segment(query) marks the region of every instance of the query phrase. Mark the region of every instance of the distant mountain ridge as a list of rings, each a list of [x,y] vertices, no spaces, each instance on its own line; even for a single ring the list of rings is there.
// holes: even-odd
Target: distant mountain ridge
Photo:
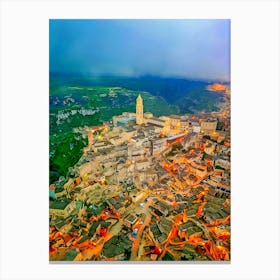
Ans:
[[[57,85],[57,83],[66,83],[70,86],[76,86],[80,85],[85,86],[103,86],[120,87],[136,91],[146,91],[156,96],[160,96],[165,99],[169,103],[178,106],[181,114],[188,113],[193,113],[199,111],[212,111],[218,109],[217,104],[224,101],[220,93],[214,92],[210,92],[206,89],[211,83],[220,82],[218,81],[204,81],[179,78],[166,78],[154,76],[130,77],[107,76],[97,77],[92,77],[87,75],[81,76],[70,74],[59,74],[51,73],[50,78],[53,84]],[[230,83],[222,83],[226,85]]]

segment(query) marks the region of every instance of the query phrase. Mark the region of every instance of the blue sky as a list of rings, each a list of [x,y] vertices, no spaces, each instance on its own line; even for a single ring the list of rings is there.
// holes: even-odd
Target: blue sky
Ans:
[[[213,79],[225,81],[230,81],[230,20],[181,20],[176,20],[50,20],[50,71],[55,72],[89,74],[94,76],[107,75],[137,76],[150,75],[169,77],[180,77],[200,79]]]

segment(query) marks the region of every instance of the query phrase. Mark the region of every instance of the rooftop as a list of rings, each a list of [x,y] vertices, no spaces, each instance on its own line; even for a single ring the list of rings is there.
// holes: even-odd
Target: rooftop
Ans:
[[[77,249],[73,249],[69,251],[68,251],[64,257],[63,260],[68,261],[73,261],[78,254],[79,253],[75,250]]]
[[[157,238],[161,235],[161,233],[159,229],[157,224],[152,224],[151,226],[150,224],[150,229],[156,239]]]
[[[159,222],[158,224],[159,228],[162,231],[160,232],[165,232],[169,233],[172,228],[172,223],[173,225],[172,221],[169,220],[165,218],[162,218]]]
[[[116,235],[118,236],[114,236],[105,243],[102,250],[102,253],[105,257],[110,258],[117,256],[124,253],[131,248],[132,242],[126,237],[122,235]]]
[[[165,121],[158,118],[152,117],[153,118],[149,118],[147,121],[149,122],[150,120],[157,121],[163,123],[165,123]]]
[[[173,119],[181,119],[181,116],[177,115],[170,115],[169,117]]]
[[[128,214],[130,215],[126,216],[125,220],[132,224],[136,222],[135,221],[137,220],[137,217],[134,215],[132,214]]]
[[[190,235],[197,232],[201,232],[202,230],[201,228],[196,225],[196,224],[191,221],[187,221],[189,222],[184,223],[179,226],[179,229],[182,231],[187,231],[188,235]]]
[[[66,199],[68,200],[57,200],[50,203],[50,209],[58,209],[63,210],[67,207],[66,206],[72,201],[70,200]]]

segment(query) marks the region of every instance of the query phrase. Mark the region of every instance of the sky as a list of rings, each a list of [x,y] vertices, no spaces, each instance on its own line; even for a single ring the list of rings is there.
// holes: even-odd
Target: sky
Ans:
[[[49,20],[50,72],[88,74],[93,76],[112,75],[135,77],[149,75],[167,77],[174,77],[226,81],[230,81],[230,20],[224,19],[194,20],[152,20],[61,20]]]

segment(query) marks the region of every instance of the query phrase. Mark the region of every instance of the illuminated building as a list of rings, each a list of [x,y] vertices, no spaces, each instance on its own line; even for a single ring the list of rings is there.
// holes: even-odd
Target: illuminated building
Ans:
[[[198,122],[192,122],[191,124],[192,132],[196,133],[200,133],[201,128]]]
[[[160,127],[164,127],[166,122],[167,121],[162,120],[158,118],[153,117],[148,119],[145,121],[149,124],[155,125]]]
[[[164,150],[165,148],[166,150],[167,144],[167,139],[165,138],[156,138],[152,140],[152,154],[154,155],[158,154]]]
[[[176,115],[172,115],[168,118],[170,119],[170,124],[172,129],[180,129],[181,127],[181,120],[180,116]]]
[[[53,216],[59,217],[63,217],[65,218],[69,216],[72,211],[76,208],[76,204],[75,201],[67,200],[59,200],[55,201],[50,204],[49,213],[50,216],[55,217]]]
[[[136,124],[140,125],[143,124],[144,120],[143,115],[143,101],[141,95],[139,94],[136,101]]]
[[[219,158],[215,161],[215,165],[220,166],[225,169],[228,170],[230,169],[230,161],[227,159]]]
[[[127,227],[132,228],[134,224],[135,224],[137,220],[137,216],[134,215],[134,214],[131,214],[127,215],[124,219],[124,223]]]
[[[147,119],[154,117],[153,116],[153,114],[149,112],[145,112],[144,114],[144,118]]]
[[[92,130],[89,130],[88,133],[88,146],[91,147],[93,143],[93,134]]]
[[[189,126],[189,121],[184,119],[181,119],[180,122],[180,126],[183,131],[187,131],[187,130]]]
[[[202,121],[201,126],[201,132],[205,134],[211,134],[216,131],[217,125],[217,120],[209,120],[207,121]]]
[[[121,126],[126,124],[130,121],[134,121],[136,119],[135,114],[136,113],[127,112],[123,112],[122,115],[117,116],[113,116],[112,121],[113,119],[113,124],[116,128],[116,126]]]

